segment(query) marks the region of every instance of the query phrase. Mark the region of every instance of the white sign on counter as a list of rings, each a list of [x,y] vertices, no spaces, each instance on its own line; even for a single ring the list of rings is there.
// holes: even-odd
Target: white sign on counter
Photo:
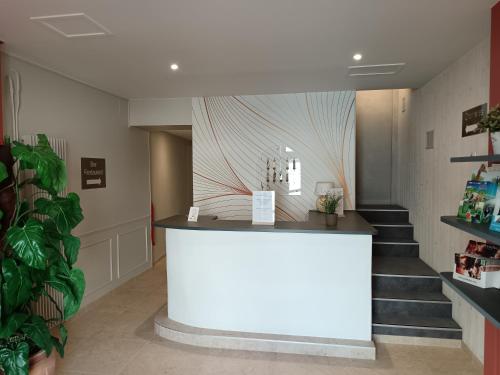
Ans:
[[[253,191],[252,202],[252,224],[257,224],[274,225],[275,221],[275,191]]]

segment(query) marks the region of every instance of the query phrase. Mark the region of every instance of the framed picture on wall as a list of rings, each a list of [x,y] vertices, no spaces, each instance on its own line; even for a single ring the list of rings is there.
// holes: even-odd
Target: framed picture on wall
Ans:
[[[462,113],[462,137],[465,137],[478,134],[484,131],[478,128],[478,124],[481,119],[486,116],[488,109],[487,103],[482,104],[467,110]]]

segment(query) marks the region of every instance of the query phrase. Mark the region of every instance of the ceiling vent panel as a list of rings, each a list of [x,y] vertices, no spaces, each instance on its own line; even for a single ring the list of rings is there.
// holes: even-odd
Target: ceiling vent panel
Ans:
[[[38,22],[50,29],[67,38],[91,37],[108,35],[112,33],[105,27],[90,17],[83,13],[74,13],[70,14],[66,14],[34,17],[30,17],[30,20]]]
[[[356,65],[347,67],[349,71],[348,75],[352,77],[374,76],[387,75],[394,75],[398,73],[405,67],[406,63],[393,63],[391,64],[364,65]]]

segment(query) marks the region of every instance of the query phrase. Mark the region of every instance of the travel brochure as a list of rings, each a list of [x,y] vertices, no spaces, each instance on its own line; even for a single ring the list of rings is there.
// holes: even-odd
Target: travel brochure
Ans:
[[[455,253],[455,260],[453,277],[464,282],[484,288],[500,288],[500,247],[496,245],[482,242],[470,240],[468,245],[464,253]]]
[[[494,212],[496,199],[497,186],[494,182],[488,181],[468,181],[463,198],[460,202],[458,213],[458,217],[463,219],[468,222],[473,223],[489,223]]]
[[[467,222],[472,223],[489,225],[489,230],[500,232],[500,171],[488,171],[483,164],[478,172],[472,174],[471,180],[466,183],[465,191],[459,206],[457,216]],[[460,253],[455,253],[453,269],[453,278],[482,288],[500,288],[500,247],[495,244],[470,240],[464,252]]]

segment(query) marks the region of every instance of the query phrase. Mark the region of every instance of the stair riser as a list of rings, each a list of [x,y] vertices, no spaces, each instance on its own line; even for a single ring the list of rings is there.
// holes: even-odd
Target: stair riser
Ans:
[[[396,326],[398,327],[388,326],[378,326],[374,325],[372,328],[372,334],[379,334],[400,336],[421,337],[436,338],[451,339],[455,339],[460,340],[462,337],[462,330],[437,330],[430,328],[418,328],[404,327]]]
[[[373,314],[396,314],[401,315],[424,316],[428,316],[446,318],[452,318],[452,307],[451,303],[431,302],[415,302],[401,301],[379,300],[373,300],[372,304]]]
[[[409,216],[408,211],[365,211],[361,210],[357,212],[366,220],[371,223],[378,222],[406,222],[409,220]]]
[[[413,226],[378,226],[374,225],[374,227],[378,232],[376,238],[378,239],[385,238],[396,239],[400,239],[413,240]]]
[[[419,246],[417,245],[385,244],[377,244],[373,243],[373,256],[388,256],[415,257],[419,257]]]
[[[442,283],[440,278],[431,278],[409,277],[383,276],[373,276],[372,281],[373,290],[388,291],[405,291],[440,292],[442,291]]]

